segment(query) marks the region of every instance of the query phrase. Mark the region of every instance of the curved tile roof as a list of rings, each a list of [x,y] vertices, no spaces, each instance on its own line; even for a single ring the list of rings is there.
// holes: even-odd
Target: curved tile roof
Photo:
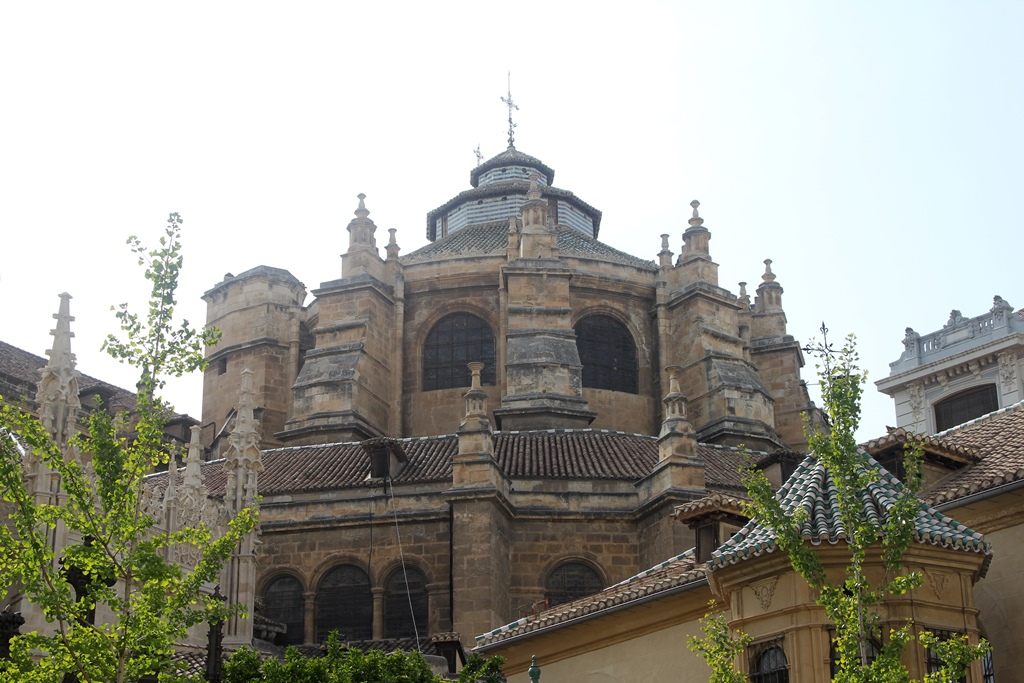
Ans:
[[[702,498],[675,507],[674,517],[681,522],[702,517],[710,512],[725,512],[745,517],[749,515],[747,506],[751,500],[745,495],[733,496],[716,492]]]
[[[607,430],[580,430],[513,431],[495,432],[495,462],[505,475],[513,479],[541,479],[556,480],[579,479],[636,482],[650,474],[658,460],[657,437]],[[324,491],[369,486],[370,459],[359,442],[302,446],[265,450],[262,456],[263,470],[259,478],[260,494],[268,495]],[[452,461],[458,450],[458,435],[396,439],[406,456],[406,464],[393,479],[397,485],[450,482],[452,477]],[[711,490],[740,488],[739,467],[742,460],[737,449],[698,444],[697,454],[704,460],[706,485]],[[211,495],[222,496],[226,480],[221,459],[202,464],[203,476]],[[161,489],[160,475],[153,475],[156,488]]]
[[[468,227],[454,232],[399,258],[404,265],[425,262],[448,257],[479,256],[498,256],[505,257],[508,243],[508,221],[496,221]],[[557,231],[557,240],[560,254],[565,257],[597,260],[623,264],[654,273],[659,269],[652,260],[646,260],[615,249],[601,242],[569,228],[559,227]]]
[[[599,592],[573,601],[555,606],[537,614],[526,617],[476,637],[477,649],[485,650],[490,646],[515,637],[551,627],[566,626],[579,619],[600,616],[602,612],[679,588],[690,586],[696,587],[706,582],[706,565],[696,563],[694,548],[649,569]]]
[[[831,474],[812,454],[806,457],[776,495],[789,515],[801,509],[807,517],[800,530],[804,539],[818,546],[823,540],[833,545],[846,538],[846,530],[840,517],[835,487]],[[981,571],[983,576],[991,556],[991,548],[982,536],[921,501],[915,523],[915,541],[982,554],[987,557]],[[712,570],[776,550],[776,539],[770,530],[753,519],[728,541],[713,552],[710,566]],[[863,514],[872,521],[884,522],[902,489],[902,484],[867,453],[860,451],[864,468],[874,470],[878,477],[862,493]]]
[[[9,384],[26,384],[26,396],[10,396],[4,397],[13,400],[24,398],[34,401],[36,394],[36,386],[41,377],[40,371],[49,362],[46,358],[30,353],[0,340],[0,375],[5,375],[15,381]],[[136,406],[136,396],[135,392],[110,384],[79,371],[79,395],[84,409],[92,408],[91,397],[99,393],[103,398],[105,405],[114,412],[125,410],[133,410]],[[172,419],[193,419],[184,415],[175,413]]]
[[[951,474],[922,493],[922,497],[936,505],[952,501],[1011,482],[1024,480],[1024,402],[1020,402],[945,431],[934,435],[933,439],[981,454],[981,460]]]

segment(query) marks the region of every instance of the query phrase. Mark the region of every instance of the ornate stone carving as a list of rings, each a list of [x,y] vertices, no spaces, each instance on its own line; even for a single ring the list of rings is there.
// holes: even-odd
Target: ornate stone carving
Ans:
[[[907,387],[911,411],[915,416],[921,413],[924,402],[924,394],[923,385],[919,382],[912,382]]]
[[[928,574],[929,582],[937,599],[942,599],[945,593],[947,583],[950,577],[949,575],[943,572],[935,571],[929,571]]]
[[[1007,315],[1013,311],[1013,307],[999,295],[995,295],[993,299],[993,305],[990,311],[996,323],[1000,324],[1004,323]]]
[[[752,590],[759,601],[764,611],[768,610],[771,604],[778,581],[778,577],[772,577],[772,578],[751,584]]]
[[[1015,352],[1010,351],[1004,351],[998,355],[999,371],[999,377],[1005,389],[1012,390],[1017,378],[1016,371],[1017,360]]]
[[[910,327],[905,328],[905,336],[903,340],[903,343],[905,347],[905,352],[909,354],[916,355],[918,350],[918,346],[921,336]]]

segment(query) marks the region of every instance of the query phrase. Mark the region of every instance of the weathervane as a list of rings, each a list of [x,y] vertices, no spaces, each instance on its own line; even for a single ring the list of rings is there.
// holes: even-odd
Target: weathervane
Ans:
[[[474,151],[474,153],[477,159],[477,164],[478,166],[482,163],[483,155],[480,149],[479,143]]]
[[[510,71],[508,74],[508,97],[501,97],[502,102],[508,106],[509,112],[509,116],[508,120],[509,124],[509,148],[514,148],[514,130],[517,126],[512,120],[512,109],[519,110],[519,107],[513,102],[510,89]]]

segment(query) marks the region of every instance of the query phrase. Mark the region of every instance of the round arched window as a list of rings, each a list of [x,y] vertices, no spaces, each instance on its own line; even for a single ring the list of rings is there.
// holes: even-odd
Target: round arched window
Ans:
[[[465,312],[451,314],[438,321],[427,336],[423,350],[423,391],[454,388],[469,388],[471,381],[471,374],[467,366],[469,362],[477,361],[485,363],[480,377],[483,385],[493,385],[495,381],[495,348],[493,332],[486,322],[474,315]]]
[[[781,644],[771,644],[758,649],[753,657],[750,675],[750,683],[788,683],[788,662]]]
[[[413,637],[418,633],[421,637],[427,635],[429,602],[426,576],[416,568],[406,565],[405,570],[399,568],[390,575],[386,583],[384,600],[385,638]]]
[[[602,589],[601,578],[595,570],[586,564],[578,562],[570,562],[558,566],[549,576],[545,584],[545,597],[550,607],[551,606],[571,601],[597,592]]]
[[[321,643],[326,642],[330,632],[336,630],[348,640],[366,640],[372,637],[373,608],[369,577],[361,568],[350,565],[340,565],[330,570],[318,584],[315,602],[316,640]]]
[[[267,587],[263,596],[263,614],[268,618],[281,623],[287,627],[287,631],[280,640],[282,645],[297,645],[305,642],[304,598],[302,585],[299,580],[291,576],[283,576],[273,580]]]
[[[611,390],[632,393],[637,393],[637,355],[633,337],[625,325],[612,317],[601,315],[593,315],[580,320],[575,327],[577,346],[582,366],[582,383],[584,387]]]

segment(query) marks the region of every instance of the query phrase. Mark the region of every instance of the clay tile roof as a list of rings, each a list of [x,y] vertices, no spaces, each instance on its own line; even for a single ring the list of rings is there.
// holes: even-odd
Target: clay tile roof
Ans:
[[[508,243],[508,221],[504,220],[470,226],[456,231],[399,258],[406,265],[450,257],[477,256],[498,256],[505,257]],[[563,257],[597,260],[617,263],[653,272],[657,272],[657,267],[652,260],[645,260],[620,251],[570,228],[560,227],[557,231],[558,248]]]
[[[483,649],[500,642],[537,631],[567,625],[578,620],[600,616],[603,612],[677,589],[684,590],[706,582],[706,565],[696,563],[693,548],[679,555],[597,593],[555,606],[537,614],[526,617],[476,637],[477,649]]]
[[[512,478],[542,478],[565,479],[569,478],[610,479],[637,481],[650,473],[658,459],[655,437],[602,430],[547,430],[523,432],[497,432],[495,436],[495,458],[498,465],[506,475]]]
[[[262,458],[264,469],[259,478],[259,488],[262,495],[331,490],[369,485],[370,457],[358,442],[283,448],[264,451]],[[394,477],[395,484],[451,481],[451,461],[457,450],[457,439],[453,434],[439,437],[404,439],[399,440],[408,460],[404,467]],[[211,495],[223,495],[226,479],[221,460],[203,464],[204,479]]]
[[[935,435],[934,439],[973,451],[980,452],[981,457],[979,461],[951,474],[922,493],[922,497],[936,505],[952,501],[1011,482],[1024,480],[1024,402],[1020,402]]]
[[[684,522],[691,519],[702,517],[711,512],[725,512],[745,517],[750,516],[747,507],[750,499],[746,496],[733,496],[716,492],[697,500],[680,505],[675,508],[674,517],[678,520]]]
[[[807,456],[777,494],[785,512],[792,514],[801,509],[807,517],[800,530],[802,537],[816,546],[825,540],[833,545],[846,538],[846,530],[839,514],[836,492],[831,475],[812,454]],[[982,577],[991,558],[991,548],[982,536],[921,501],[915,523],[915,541],[984,554],[986,558],[981,571]],[[776,550],[776,541],[771,531],[753,518],[729,540],[712,553],[712,559],[709,565],[712,570]],[[863,458],[863,467],[876,471],[877,479],[869,485],[862,495],[863,513],[866,517],[880,523],[886,519],[902,488],[902,484],[867,453],[860,451]]]
[[[495,433],[495,462],[509,478],[613,480],[635,482],[649,475],[658,460],[657,437],[607,430],[582,430],[500,431]],[[373,485],[369,479],[370,457],[359,442],[270,449],[263,452],[263,471],[258,479],[261,495],[322,491]],[[457,435],[395,439],[408,459],[394,479],[395,485],[451,481],[453,458],[459,448]],[[737,449],[700,444],[697,451],[705,464],[705,480],[709,490],[742,490],[738,472],[742,460]],[[226,480],[221,460],[203,463],[203,476],[211,495],[222,496]],[[159,488],[158,474],[153,482]]]
[[[45,357],[41,357],[0,341],[0,375],[6,375],[16,383],[25,385],[26,394],[22,396],[4,397],[15,401],[22,398],[33,400],[36,394],[36,386],[41,377],[40,371],[48,362]],[[91,397],[99,393],[108,407],[115,412],[126,409],[134,409],[136,402],[135,393],[108,383],[80,372],[79,383],[79,392],[84,408],[92,407]]]
[[[955,462],[964,463],[976,462],[981,459],[981,451],[976,448],[956,443],[949,439],[909,432],[903,428],[891,429],[885,436],[869,441],[861,446],[865,451],[874,456],[894,446],[902,445],[907,443],[920,444],[927,454],[935,455]]]

